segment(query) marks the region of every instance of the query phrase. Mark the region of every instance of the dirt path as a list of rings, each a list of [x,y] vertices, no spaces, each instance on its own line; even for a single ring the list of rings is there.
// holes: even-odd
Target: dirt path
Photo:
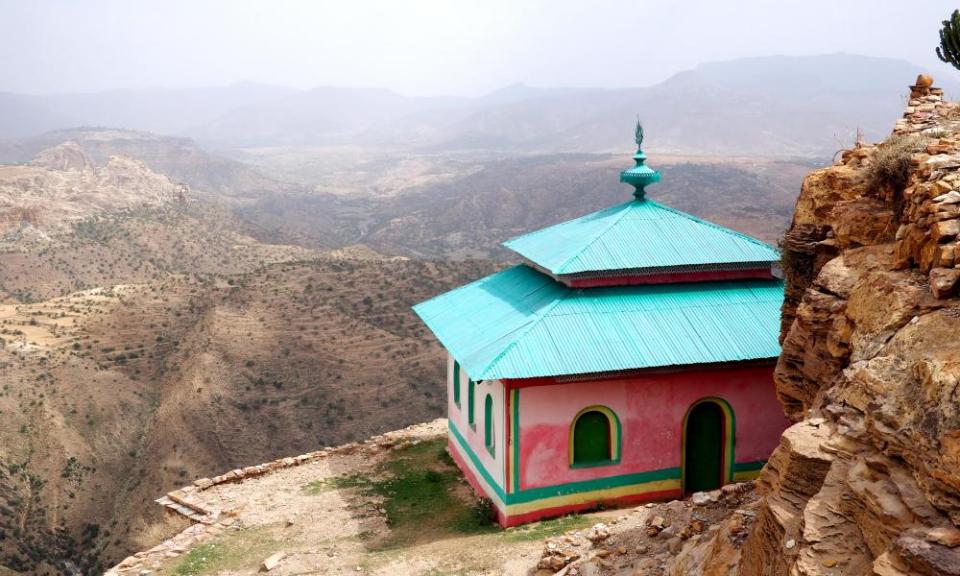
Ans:
[[[156,575],[253,575],[260,571],[262,561],[272,556],[281,558],[270,573],[281,575],[319,574],[328,575],[426,576],[487,574],[525,576],[535,573],[545,538],[612,519],[618,512],[605,512],[538,523],[504,531],[478,518],[477,500],[445,453],[446,421],[439,420],[390,434],[386,444],[366,443],[347,451],[339,450],[327,457],[238,482],[216,485],[200,492],[205,508],[219,510],[220,521],[211,527],[194,526],[205,534],[187,546],[170,543],[160,558],[144,559],[145,570]]]

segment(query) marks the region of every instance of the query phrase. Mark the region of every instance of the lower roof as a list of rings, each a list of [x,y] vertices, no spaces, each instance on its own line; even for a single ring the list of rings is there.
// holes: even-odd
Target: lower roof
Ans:
[[[413,308],[473,380],[544,377],[765,359],[779,356],[780,307],[783,301],[783,283],[779,280],[760,280],[628,286],[581,289],[571,288],[527,266],[518,265],[418,304]]]

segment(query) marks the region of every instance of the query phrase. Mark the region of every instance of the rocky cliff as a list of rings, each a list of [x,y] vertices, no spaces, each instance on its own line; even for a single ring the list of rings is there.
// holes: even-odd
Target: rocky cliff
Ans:
[[[804,181],[793,221],[783,241],[784,270],[787,282],[781,334],[783,349],[775,374],[777,394],[794,425],[787,430],[752,489],[743,488],[754,497],[729,502],[728,489],[707,495],[697,494],[688,502],[694,519],[677,532],[642,528],[653,538],[617,565],[578,560],[566,566],[561,573],[708,575],[960,575],[960,316],[958,240],[960,225],[960,104],[945,102],[930,78],[922,76],[912,88],[907,110],[888,139],[877,145],[856,144],[829,167],[810,173]],[[638,530],[614,531],[611,542],[636,540]],[[713,508],[724,505],[737,508],[718,519]],[[657,506],[665,518],[672,504]]]
[[[960,223],[960,106],[942,101],[942,93],[923,76],[912,89],[908,108],[889,139],[878,145],[857,144],[834,165],[807,176],[783,247],[788,295],[783,312],[783,352],[776,370],[776,389],[788,415],[798,422],[788,430],[757,483],[760,499],[755,527],[744,545],[739,574],[960,574],[960,397],[960,298],[956,298],[960,268],[955,264]]]

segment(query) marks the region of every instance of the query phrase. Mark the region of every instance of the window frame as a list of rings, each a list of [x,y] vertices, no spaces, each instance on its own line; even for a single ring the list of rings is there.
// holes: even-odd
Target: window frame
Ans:
[[[569,430],[569,451],[568,456],[570,468],[587,468],[618,465],[622,458],[622,429],[618,414],[608,407],[601,405],[591,405],[580,410],[571,422]],[[608,425],[608,432],[610,440],[610,455],[608,459],[586,462],[576,462],[575,441],[576,424],[582,416],[591,412],[598,412],[606,417]]]
[[[471,429],[476,431],[476,412],[475,408],[476,384],[478,383],[470,379],[468,374],[468,410],[467,408],[468,416],[468,424]]]
[[[461,408],[461,396],[460,392],[461,384],[460,380],[461,368],[459,362],[454,359],[452,383],[453,387],[453,402],[458,409]]]
[[[485,395],[484,404],[484,443],[490,455],[495,457],[495,445],[496,441],[493,417],[493,410],[494,404],[493,395],[489,393]]]

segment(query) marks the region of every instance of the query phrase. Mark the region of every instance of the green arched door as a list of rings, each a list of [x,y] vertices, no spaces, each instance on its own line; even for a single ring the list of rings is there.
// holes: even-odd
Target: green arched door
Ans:
[[[684,491],[688,493],[713,490],[720,487],[723,483],[724,414],[719,405],[711,401],[706,401],[698,404],[689,412],[686,422],[684,454]]]

